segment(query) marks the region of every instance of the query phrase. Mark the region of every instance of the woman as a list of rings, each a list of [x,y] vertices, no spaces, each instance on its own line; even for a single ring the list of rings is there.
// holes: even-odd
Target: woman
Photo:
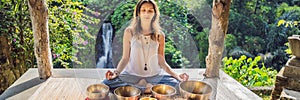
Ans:
[[[184,81],[188,80],[188,75],[184,73],[179,75],[172,71],[170,66],[166,63],[164,51],[165,47],[165,36],[162,32],[159,23],[159,18],[160,14],[156,2],[153,0],[140,0],[135,7],[133,19],[130,25],[125,29],[123,39],[123,55],[118,65],[116,70],[113,72],[108,71],[106,74],[106,79],[102,82],[109,86],[112,90],[120,86],[133,85],[141,89],[145,92],[150,92],[149,89],[152,85],[159,84],[166,84],[171,86],[176,87],[180,81]],[[163,74],[164,70],[168,75]]]

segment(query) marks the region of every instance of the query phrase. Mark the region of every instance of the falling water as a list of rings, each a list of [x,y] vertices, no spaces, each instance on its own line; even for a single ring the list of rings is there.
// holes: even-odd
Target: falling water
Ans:
[[[104,47],[104,52],[103,56],[99,57],[99,60],[97,64],[97,68],[108,68],[111,66],[108,66],[109,60],[111,60],[112,56],[112,48],[111,50],[112,46],[111,48],[112,42],[112,37],[113,29],[111,23],[104,23],[102,27],[102,37],[103,43],[101,47]]]

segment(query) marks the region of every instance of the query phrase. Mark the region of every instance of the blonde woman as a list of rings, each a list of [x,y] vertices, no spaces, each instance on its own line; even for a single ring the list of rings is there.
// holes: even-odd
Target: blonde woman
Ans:
[[[161,29],[159,23],[159,19],[160,13],[157,5],[154,0],[140,0],[135,7],[134,11],[134,15],[131,24],[125,29],[123,39],[123,55],[118,65],[116,70],[113,72],[108,71],[106,74],[106,79],[102,82],[109,86],[112,90],[120,86],[132,85],[140,88],[145,92],[149,92],[149,88],[153,85],[158,84],[165,84],[170,85],[177,88],[179,82],[188,80],[188,75],[184,73],[179,75],[173,71],[170,66],[166,63],[164,51],[165,47],[165,36]]]

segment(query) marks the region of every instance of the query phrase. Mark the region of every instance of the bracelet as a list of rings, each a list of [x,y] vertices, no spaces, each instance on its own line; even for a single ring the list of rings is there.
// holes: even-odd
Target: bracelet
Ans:
[[[119,75],[119,72],[116,70],[114,70],[114,73],[117,75]]]

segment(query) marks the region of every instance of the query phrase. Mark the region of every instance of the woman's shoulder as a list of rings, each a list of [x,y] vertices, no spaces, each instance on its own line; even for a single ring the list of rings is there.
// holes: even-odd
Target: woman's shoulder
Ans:
[[[129,26],[130,27],[126,27],[125,30],[125,32],[130,32],[131,34],[134,30],[134,28]]]
[[[158,30],[157,33],[157,35],[161,36],[165,36],[165,34],[162,30]]]
[[[132,27],[127,27],[124,31],[124,35],[132,36],[134,31]]]

